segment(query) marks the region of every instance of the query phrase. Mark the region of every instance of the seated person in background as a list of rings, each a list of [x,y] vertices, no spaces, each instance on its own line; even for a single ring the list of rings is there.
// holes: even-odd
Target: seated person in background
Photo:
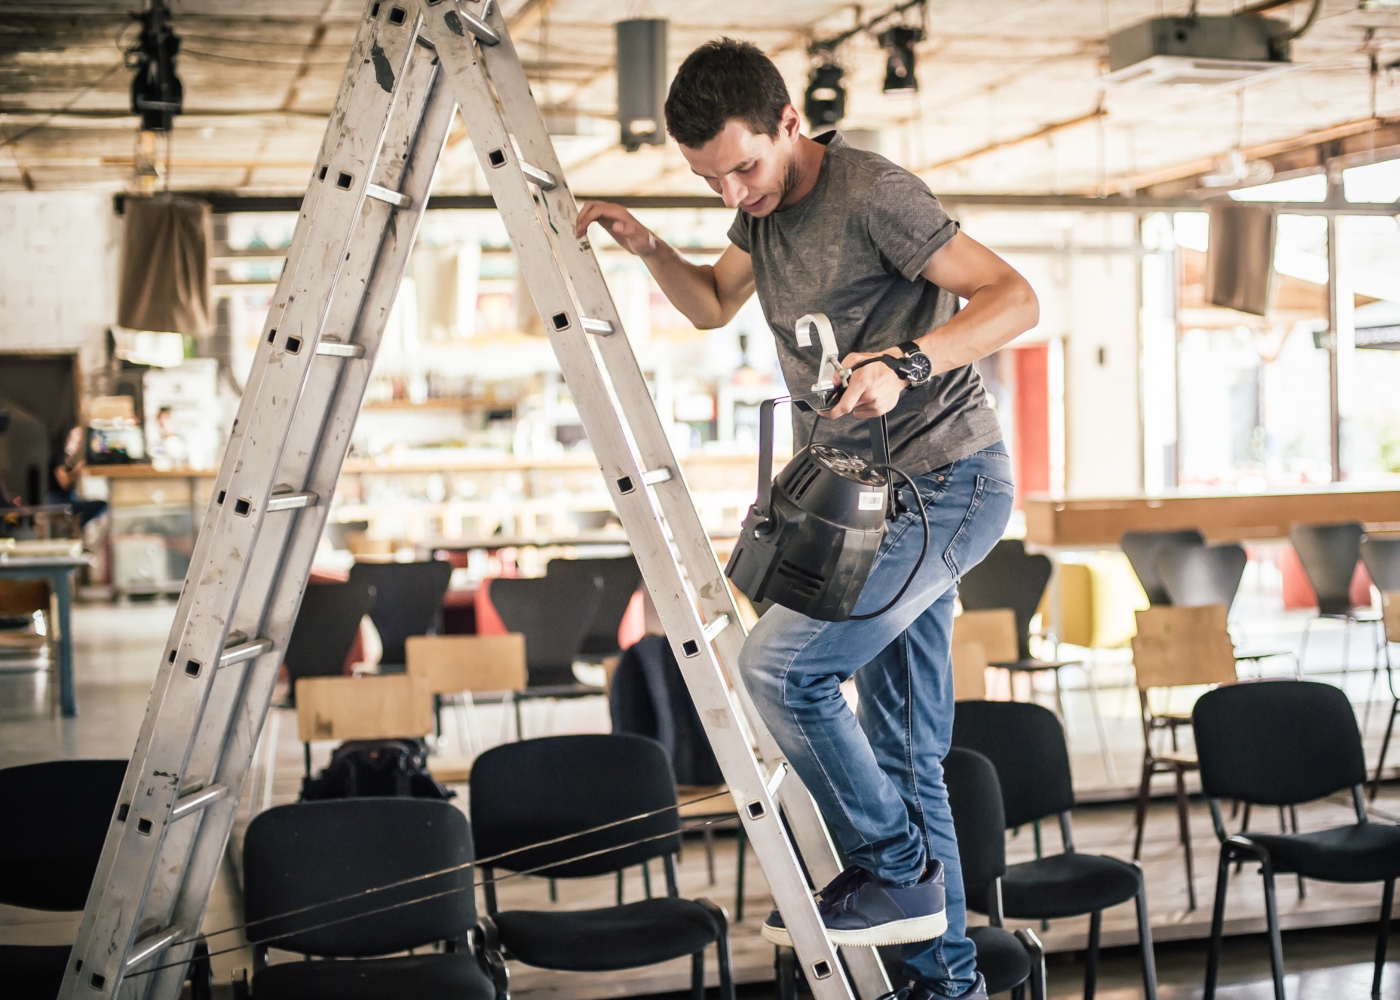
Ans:
[[[154,464],[169,467],[181,467],[188,464],[189,456],[189,446],[178,432],[172,408],[168,406],[163,406],[157,411],[155,440],[150,444],[150,454]]]
[[[107,509],[107,501],[83,499],[77,494],[76,487],[85,463],[84,455],[86,436],[85,428],[80,425],[70,428],[64,437],[64,446],[61,454],[56,455],[50,465],[47,503],[52,504],[67,504],[82,527],[104,514]]]

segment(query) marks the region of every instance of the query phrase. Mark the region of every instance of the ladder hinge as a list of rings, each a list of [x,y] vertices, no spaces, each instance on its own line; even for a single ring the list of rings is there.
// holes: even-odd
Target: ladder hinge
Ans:
[[[707,642],[711,642],[731,623],[728,614],[721,614],[716,618],[704,626],[703,633]]]
[[[266,507],[267,512],[281,511],[315,506],[317,502],[317,494],[310,492],[277,492],[270,497]]]
[[[647,485],[655,485],[672,480],[672,470],[668,467],[661,467],[659,468],[645,471],[642,476],[643,483]]]
[[[613,324],[607,320],[584,317],[580,317],[581,326],[586,332],[601,335],[609,335],[615,332],[615,328]]]
[[[272,640],[263,638],[245,642],[227,648],[220,657],[219,666],[224,667],[239,662],[256,658],[271,650],[273,646]]]
[[[172,927],[152,934],[136,942],[131,953],[125,962],[125,967],[129,970],[166,948],[180,938],[183,932],[178,928]]]
[[[323,340],[317,343],[316,354],[322,356],[353,358],[362,358],[364,354],[364,346],[360,344],[345,343],[334,341]]]
[[[412,203],[408,196],[376,184],[371,183],[366,186],[366,196],[386,203],[399,208],[408,208]]]
[[[178,819],[202,809],[206,806],[224,797],[227,793],[227,787],[222,784],[216,784],[186,795],[177,800],[170,815],[172,820]]]

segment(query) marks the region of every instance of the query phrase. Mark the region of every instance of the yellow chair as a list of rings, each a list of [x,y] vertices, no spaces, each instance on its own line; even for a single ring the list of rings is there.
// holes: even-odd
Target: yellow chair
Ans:
[[[296,706],[298,737],[304,744],[305,776],[311,776],[311,742],[316,741],[337,741],[385,739],[423,739],[433,731],[434,725],[431,696],[425,679],[405,674],[389,674],[354,677],[307,677],[296,680]]]
[[[519,694],[527,685],[525,638],[519,632],[490,635],[445,635],[408,637],[405,649],[408,676],[420,679],[435,699],[435,709],[443,702],[450,702],[455,711],[459,749],[469,771],[469,761],[486,748],[473,710],[477,701],[496,701],[503,705],[500,742],[505,742],[513,706],[517,740],[521,736]],[[433,773],[447,769],[445,764],[438,761]],[[454,780],[465,780],[464,776],[454,774]],[[494,696],[481,700],[480,695]]]
[[[1134,861],[1140,857],[1152,776],[1169,771],[1175,775],[1179,833],[1184,850],[1190,910],[1196,908],[1188,797],[1185,786],[1185,773],[1199,768],[1195,751],[1182,751],[1178,744],[1178,728],[1192,724],[1190,712],[1156,711],[1149,693],[1155,689],[1233,683],[1236,679],[1236,659],[1227,626],[1228,609],[1223,605],[1179,607],[1157,605],[1136,612],[1137,633],[1132,641],[1137,687],[1141,704],[1144,744],[1144,755],[1135,818]],[[1153,741],[1163,730],[1169,734],[1170,749],[1157,749]]]

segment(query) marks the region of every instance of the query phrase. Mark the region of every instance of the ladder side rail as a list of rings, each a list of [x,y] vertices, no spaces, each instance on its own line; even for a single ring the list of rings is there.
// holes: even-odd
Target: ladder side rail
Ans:
[[[756,707],[738,669],[738,656],[747,632],[655,406],[596,256],[588,242],[572,237],[578,209],[500,11],[494,8],[487,20],[500,38],[498,45],[477,47],[521,153],[530,164],[552,175],[555,186],[538,191],[559,234],[553,243],[585,316],[610,323],[614,333],[591,338],[602,360],[620,408],[647,469],[669,468],[672,478],[653,486],[706,624],[727,615],[729,624],[715,637],[714,645],[741,706],[741,722],[748,723],[762,760],[774,767],[784,758]],[[821,813],[798,777],[789,770],[779,789],[779,798],[810,875],[820,886],[840,872],[839,855]],[[861,996],[872,1000],[891,991],[888,975],[874,948],[842,949]]]
[[[427,8],[427,32],[438,49],[496,201],[517,251],[519,264],[545,324],[636,555],[729,786],[740,804],[746,828],[791,932],[817,1000],[847,1000],[851,995],[844,971],[822,927],[813,900],[756,760],[739,724],[739,711],[704,631],[704,624],[666,537],[655,498],[641,477],[645,471],[627,440],[605,378],[582,329],[578,309],[534,201],[474,45],[457,35],[450,25],[438,26],[436,13]]]
[[[365,245],[381,240],[372,274],[359,301],[341,298],[354,311],[330,329],[344,329],[365,353],[359,358],[327,357],[318,362],[316,374],[330,377],[331,383],[320,397],[333,399],[323,422],[304,421],[318,431],[302,480],[307,490],[325,501],[289,514],[296,522],[283,547],[249,559],[250,567],[266,569],[267,582],[256,589],[246,580],[238,611],[248,613],[246,634],[272,639],[274,648],[251,662],[221,668],[238,692],[225,700],[232,717],[222,726],[203,725],[191,763],[205,760],[216,745],[219,751],[211,762],[205,787],[220,786],[235,791],[207,807],[183,875],[161,864],[150,896],[155,897],[166,881],[175,900],[173,915],[161,926],[199,927],[236,813],[253,750],[267,715],[283,653],[297,613],[368,380],[373,360],[421,218],[432,176],[455,109],[447,89],[439,86],[424,100],[407,90],[403,115],[412,127],[390,136],[403,148],[388,159],[403,175],[403,189],[411,208],[395,208],[366,199],[359,225]],[[166,968],[151,976],[150,997],[178,997],[184,974],[182,968]],[[175,965],[187,960],[194,947],[192,941],[152,956],[144,965]],[[434,84],[435,59],[424,52],[418,87],[427,95]],[[147,902],[147,917],[153,909],[154,897]]]
[[[234,434],[216,479],[215,498],[197,544],[189,576],[198,582],[185,588],[172,630],[169,654],[163,661],[102,856],[60,996],[113,996],[124,972],[122,964],[138,933],[141,903],[146,899],[185,767],[228,630],[228,616],[237,598],[247,554],[253,546],[273,484],[269,473],[275,466],[315,349],[289,351],[285,333],[277,350],[264,339],[255,363],[263,371],[253,392],[246,392],[239,410],[243,432]],[[341,243],[322,247],[336,256],[320,255],[327,267],[316,282],[301,272],[318,268],[297,267],[296,275],[285,271],[280,288],[308,286],[294,311],[290,294],[283,320],[293,316],[296,330],[318,331],[321,317],[305,315],[315,306],[323,314],[340,271],[342,250],[364,194],[366,168],[378,153],[394,92],[359,87],[370,128],[340,144],[332,170],[344,163],[361,175],[342,196],[320,205],[314,216],[304,216],[312,230],[302,245],[317,250],[315,230],[342,228]],[[403,70],[416,26],[389,32],[379,56]],[[87,960],[80,974],[75,963]]]

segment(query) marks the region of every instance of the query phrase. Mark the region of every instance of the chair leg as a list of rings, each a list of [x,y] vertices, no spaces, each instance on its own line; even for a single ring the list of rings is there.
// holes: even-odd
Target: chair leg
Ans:
[[[1135,812],[1135,838],[1132,858],[1136,861],[1140,858],[1142,843],[1144,835],[1145,821],[1149,800],[1151,779],[1155,771],[1150,756],[1150,752],[1145,751],[1141,782],[1139,788]]]
[[[557,881],[551,877],[548,881],[549,885],[549,895],[551,903],[558,903]]]
[[[1289,811],[1292,833],[1296,835],[1299,831],[1298,816],[1296,805],[1289,805]],[[1299,899],[1306,899],[1306,887],[1304,878],[1301,874],[1297,874],[1297,880]]]
[[[1096,910],[1091,912],[1086,954],[1086,964],[1084,984],[1084,1000],[1094,1000],[1097,985],[1102,915],[1102,911]]]
[[[692,1000],[705,1000],[704,965],[704,950],[692,954],[692,973],[691,996]]]
[[[1262,861],[1262,870],[1265,898],[1266,919],[1270,953],[1270,963],[1275,995],[1275,1000],[1286,1000],[1282,955],[1281,936],[1278,919],[1274,873],[1271,862],[1266,856]]]
[[[1375,775],[1370,788],[1369,799],[1374,800],[1378,794],[1382,771],[1388,748],[1393,732],[1396,716],[1400,711],[1400,698],[1395,698],[1393,702],[1392,708],[1383,738],[1376,767]]]
[[[1220,962],[1223,932],[1223,921],[1230,874],[1230,860],[1227,851],[1222,846],[1217,869],[1217,881],[1213,911],[1203,995],[1203,1000],[1214,1000]]]
[[[735,986],[732,973],[732,954],[727,922],[720,922],[719,935],[716,942],[717,958],[721,1000],[735,1000]]]
[[[1177,766],[1175,770],[1176,784],[1176,798],[1181,841],[1183,846],[1188,894],[1188,909],[1194,911],[1197,907],[1196,892],[1194,882],[1193,859],[1189,813],[1189,801],[1186,790],[1184,768]]]
[[[1295,673],[1298,679],[1302,678],[1304,671],[1304,663],[1311,630],[1313,625],[1317,620],[1316,618],[1310,618],[1305,623],[1301,639],[1299,651],[1296,660],[1296,668]]]
[[[624,891],[624,875],[623,871],[619,869],[616,874],[616,904],[619,906],[623,905]]]
[[[649,867],[649,860],[641,864],[645,899],[652,899],[652,891]]]
[[[742,922],[744,911],[745,880],[746,864],[747,838],[745,829],[741,820],[736,831],[736,849],[737,853],[736,876],[736,895],[734,913],[734,923]]]
[[[1389,879],[1384,884],[1382,902],[1379,917],[1374,971],[1371,995],[1375,1000],[1379,1000],[1382,977],[1387,952],[1389,931],[1394,898],[1395,879]]]
[[[1243,815],[1240,829],[1240,833],[1245,833],[1249,828],[1252,804],[1246,801],[1243,810]],[[1242,868],[1243,860],[1238,860],[1235,866],[1235,874],[1239,874]]]
[[[776,1000],[798,1000],[798,993],[796,979],[796,958],[795,951],[791,948],[775,945],[774,965],[776,984]]]
[[[1029,981],[1031,1000],[1046,1000],[1046,976],[1043,945],[1030,928],[1023,928],[1014,932],[1031,958],[1031,975]]]
[[[1141,865],[1134,863],[1137,873],[1139,887],[1135,899],[1136,917],[1137,917],[1144,989],[1146,1000],[1157,1000],[1157,977],[1155,963],[1155,951],[1151,931],[1150,915],[1146,897],[1145,878]]]
[[[702,835],[705,849],[708,879],[708,884],[713,887],[716,883],[714,849],[715,841],[713,827],[707,824],[702,830]]]

